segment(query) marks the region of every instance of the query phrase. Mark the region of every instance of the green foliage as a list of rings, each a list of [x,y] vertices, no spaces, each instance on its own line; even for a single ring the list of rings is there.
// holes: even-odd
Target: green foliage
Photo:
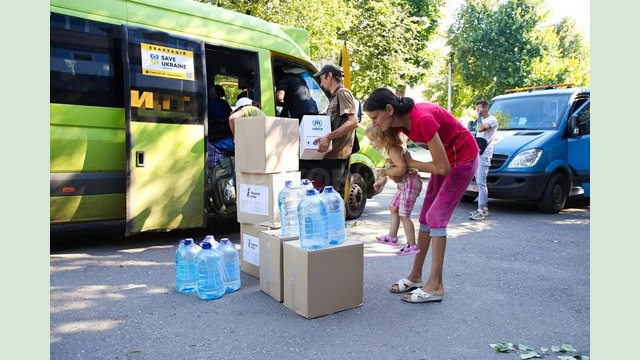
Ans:
[[[543,0],[469,0],[461,8],[454,23],[449,30],[450,39],[449,43],[453,52],[453,64],[454,72],[459,74],[461,83],[470,88],[470,98],[460,98],[457,88],[454,97],[455,108],[459,109],[466,106],[476,98],[490,98],[508,88],[519,86],[525,83],[533,68],[533,61],[541,55],[543,46],[535,40],[537,26],[543,20],[545,15],[539,11]]]
[[[520,351],[520,359],[526,359],[543,358],[547,355],[549,355],[549,348],[543,347],[540,348],[540,353],[536,352],[531,346],[524,344],[519,344],[516,346],[511,342],[500,342],[502,343],[490,344],[489,346],[499,353],[508,353],[518,351]],[[562,354],[573,353],[570,355],[560,355],[556,357],[561,360],[589,360],[591,357],[580,354],[571,344],[564,343],[559,346],[555,345],[550,348],[555,353],[564,353]]]
[[[435,34],[440,16],[440,7],[444,5],[444,0],[391,0],[383,2],[374,0],[350,0],[358,15],[357,20],[346,34],[353,69],[352,76],[353,93],[358,97],[365,95],[375,88],[381,86],[387,86],[403,91],[406,84],[417,85],[423,81],[434,57],[427,49],[428,40]]]

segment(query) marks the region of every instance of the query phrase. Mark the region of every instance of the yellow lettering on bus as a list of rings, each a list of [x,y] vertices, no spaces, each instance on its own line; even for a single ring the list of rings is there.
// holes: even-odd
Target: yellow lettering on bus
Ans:
[[[176,96],[174,97],[172,96],[173,99],[176,100],[177,110],[180,112],[184,112],[185,110],[185,105],[190,102],[190,97],[188,96],[181,96],[183,97]]]
[[[171,110],[171,106],[170,99],[171,101],[171,96],[165,95],[162,98],[162,110]]]
[[[140,95],[138,90],[130,90],[131,98],[131,107],[135,107],[140,108],[143,104],[146,109],[153,109],[153,92],[144,92]]]

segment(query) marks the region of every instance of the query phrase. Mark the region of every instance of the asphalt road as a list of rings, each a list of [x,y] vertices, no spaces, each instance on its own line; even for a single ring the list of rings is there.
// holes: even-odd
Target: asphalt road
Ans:
[[[480,223],[467,219],[475,204],[459,204],[451,222],[445,262],[445,297],[441,303],[409,304],[388,290],[393,283],[408,273],[413,258],[395,256],[391,247],[377,243],[374,237],[387,231],[389,203],[395,189],[390,181],[382,193],[369,201],[363,217],[347,224],[349,237],[365,242],[364,303],[361,307],[310,320],[301,317],[259,290],[259,280],[243,273],[241,290],[213,301],[200,300],[195,294],[180,294],[175,291],[174,255],[179,238],[192,237],[199,241],[208,233],[239,243],[239,225],[232,221],[222,222],[207,229],[145,234],[124,239],[118,224],[91,228],[80,227],[52,230],[50,265],[50,359],[420,359],[520,359],[520,352],[501,354],[494,352],[489,344],[508,341],[538,348],[568,343],[585,355],[589,355],[590,333],[590,272],[590,222],[588,205],[569,208],[556,215],[539,213],[533,204],[491,200],[491,216]],[[426,275],[430,262],[430,254],[424,267]],[[556,360],[556,353],[544,357]]]

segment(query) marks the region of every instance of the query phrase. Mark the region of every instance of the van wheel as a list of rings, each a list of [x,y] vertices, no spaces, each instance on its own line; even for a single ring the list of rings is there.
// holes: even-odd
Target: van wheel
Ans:
[[[565,178],[559,173],[554,173],[551,177],[541,197],[538,201],[538,210],[548,213],[558,213],[564,206],[567,199],[567,187]]]
[[[349,192],[346,204],[346,219],[351,220],[359,218],[362,214],[364,210],[366,203],[367,199],[365,189],[365,181],[361,174],[355,173],[350,173],[350,183]]]

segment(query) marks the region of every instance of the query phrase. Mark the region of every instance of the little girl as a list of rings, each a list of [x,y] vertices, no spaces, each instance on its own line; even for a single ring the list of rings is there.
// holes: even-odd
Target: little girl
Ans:
[[[407,244],[397,251],[397,255],[413,255],[419,253],[420,249],[416,246],[414,225],[410,217],[413,208],[422,188],[422,181],[416,168],[407,168],[403,155],[407,151],[405,147],[406,137],[394,129],[383,131],[369,124],[365,130],[365,134],[375,148],[383,150],[387,156],[387,162],[384,169],[377,169],[377,178],[373,186],[376,191],[386,185],[387,177],[391,177],[397,184],[397,191],[390,204],[390,214],[391,220],[389,233],[375,238],[381,243],[398,246],[397,232],[401,221],[407,240]]]

